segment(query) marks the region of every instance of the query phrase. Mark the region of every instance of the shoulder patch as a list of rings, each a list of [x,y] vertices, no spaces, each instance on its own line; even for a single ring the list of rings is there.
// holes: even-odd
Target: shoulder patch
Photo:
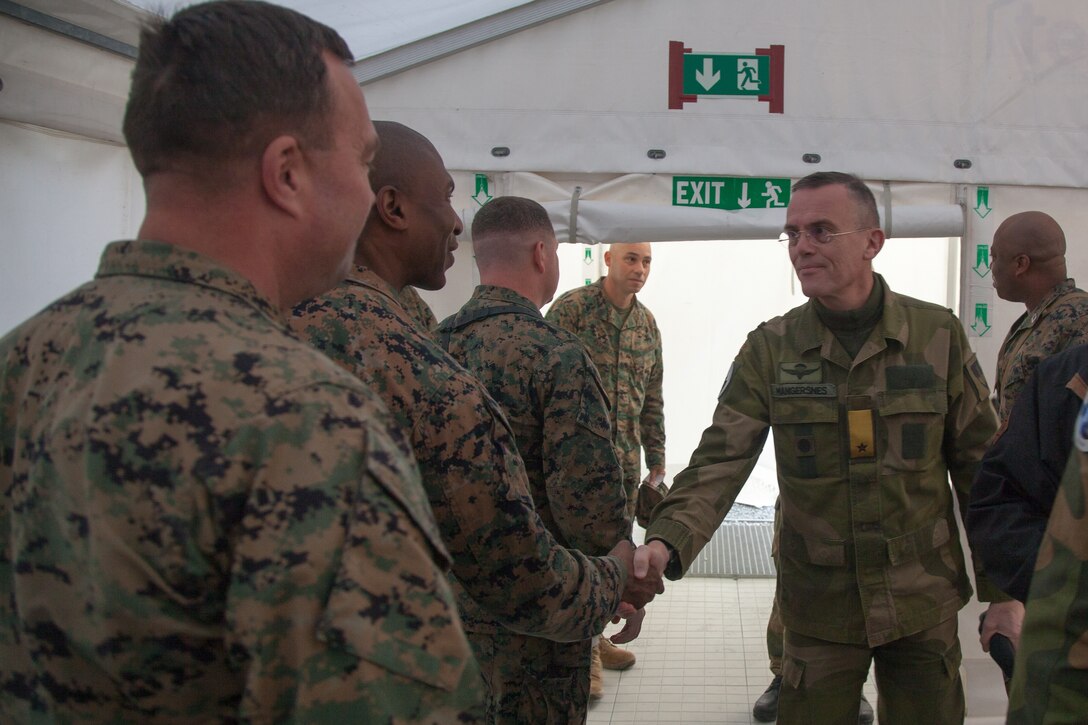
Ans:
[[[1088,453],[1088,402],[1081,407],[1075,427],[1074,442],[1078,450],[1084,453]]]
[[[718,394],[718,399],[721,400],[725,393],[737,369],[738,365],[737,361],[734,359],[728,371],[724,382]]]

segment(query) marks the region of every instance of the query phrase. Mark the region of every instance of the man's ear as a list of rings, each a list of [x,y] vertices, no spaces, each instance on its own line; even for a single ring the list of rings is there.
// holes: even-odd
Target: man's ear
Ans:
[[[606,267],[610,268],[611,264],[611,254],[610,250],[604,251],[604,262]]]
[[[870,261],[876,257],[882,249],[885,241],[885,235],[882,229],[877,228],[868,232],[865,249],[864,248],[863,258]]]
[[[267,145],[260,159],[261,181],[263,190],[271,202],[291,216],[297,218],[301,217],[305,211],[304,192],[309,184],[308,173],[297,139],[293,136],[285,135],[276,138]]]
[[[402,230],[407,229],[407,212],[405,208],[405,195],[394,186],[386,185],[375,191],[375,198],[374,209],[385,225],[393,229]]]
[[[532,250],[532,259],[533,265],[537,272],[543,273],[547,270],[546,259],[547,252],[545,242],[541,240],[534,243]]]
[[[1016,276],[1023,276],[1029,272],[1031,265],[1031,260],[1029,255],[1025,253],[1022,253],[1015,256],[1013,274]]]

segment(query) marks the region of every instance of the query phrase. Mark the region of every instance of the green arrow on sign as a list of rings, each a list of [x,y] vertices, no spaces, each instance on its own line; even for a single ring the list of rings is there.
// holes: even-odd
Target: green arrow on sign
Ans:
[[[721,54],[706,54],[688,53],[683,56],[683,77],[682,88],[684,94],[703,96],[752,96],[767,95],[770,90],[770,58],[765,55]]]
[[[979,244],[976,248],[976,265],[972,268],[978,276],[983,278],[989,275],[990,271],[989,250],[989,246],[984,244]]]
[[[975,320],[971,327],[979,337],[983,336],[992,328],[988,323],[988,303],[976,303],[975,308]]]
[[[736,210],[751,208],[782,208],[788,205],[790,197],[790,186],[789,179],[777,178],[756,178],[685,176],[673,176],[673,206],[682,206]]]
[[[988,205],[988,187],[980,186],[977,189],[977,203],[974,209],[977,214],[982,218],[985,218],[992,210]]]
[[[486,174],[477,173],[475,176],[475,194],[471,197],[481,206],[493,198],[489,191],[489,180]]]

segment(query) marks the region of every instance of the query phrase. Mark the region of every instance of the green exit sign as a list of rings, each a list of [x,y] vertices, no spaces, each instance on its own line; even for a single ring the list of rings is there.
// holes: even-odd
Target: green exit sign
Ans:
[[[790,180],[782,178],[686,176],[673,176],[672,206],[681,206],[735,210],[751,208],[782,208],[788,205],[790,197]]]
[[[770,94],[770,58],[766,55],[714,54],[689,53],[683,56],[683,94],[702,96],[756,96]]]

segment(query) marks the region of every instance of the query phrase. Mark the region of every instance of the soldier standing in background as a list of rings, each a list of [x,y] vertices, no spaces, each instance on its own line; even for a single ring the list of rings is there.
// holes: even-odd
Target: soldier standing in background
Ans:
[[[472,241],[481,282],[461,311],[440,323],[436,335],[440,343],[483,383],[508,416],[528,474],[534,502],[546,526],[560,543],[591,555],[606,554],[616,540],[630,537],[631,519],[627,514],[622,472],[612,440],[608,401],[598,374],[582,343],[572,334],[545,321],[539,308],[552,299],[559,279],[558,244],[546,210],[533,200],[516,197],[498,197],[480,208],[472,223]],[[557,725],[585,722],[592,686],[589,682],[591,640],[559,644],[506,631],[493,635],[477,635],[495,640],[492,648],[507,655],[492,670],[490,687],[506,722],[553,723]],[[642,612],[627,621],[629,629],[641,621]],[[633,639],[625,634],[618,641]]]
[[[604,257],[608,270],[607,275],[596,282],[564,293],[550,307],[546,317],[548,321],[575,334],[584,344],[597,368],[609,397],[615,441],[620,452],[629,515],[634,515],[641,465],[640,454],[644,450],[649,480],[663,480],[665,475],[665,446],[664,407],[662,390],[663,364],[661,335],[653,315],[637,298],[649,275],[652,261],[652,249],[649,243],[612,244]],[[593,672],[599,678],[599,667],[622,670],[635,664],[635,655],[603,639],[593,649]]]
[[[999,423],[998,438],[1006,428],[1017,398],[1028,382],[1041,361],[1070,347],[1088,342],[1088,293],[1076,288],[1074,279],[1066,277],[1066,242],[1063,230],[1053,218],[1040,211],[1028,211],[1009,216],[995,231],[991,246],[991,269],[995,290],[1001,299],[1024,303],[1026,310],[1013,324],[1000,348],[993,396]],[[1024,606],[1020,600],[991,603],[982,624],[982,648],[989,653],[989,642],[994,634],[1003,634],[1016,647],[1024,617]],[[983,483],[988,489],[995,481],[988,476]]]
[[[407,283],[431,290],[443,287],[462,225],[450,202],[454,184],[437,151],[426,138],[400,123],[376,121],[380,144],[370,175],[377,199],[358,244],[355,267],[341,287],[296,307],[293,323],[298,333],[372,386],[389,406],[415,453],[429,498],[445,542],[453,558],[451,577],[469,637],[498,634],[505,629],[561,641],[586,639],[600,633],[619,608],[621,597],[639,608],[660,589],[660,579],[641,581],[629,575],[634,546],[627,539],[616,539],[608,556],[592,557],[562,547],[547,530],[533,507],[527,475],[507,419],[480,381],[459,365],[427,334],[419,331],[396,298]],[[484,671],[491,672],[499,655],[484,648],[474,649]]]
[[[995,231],[991,247],[991,270],[996,293],[1004,300],[1024,303],[1026,310],[1012,325],[1000,349],[994,391],[995,405],[1001,427],[1007,422],[1016,398],[1040,361],[1071,346],[1088,343],[1088,293],[1076,287],[1075,279],[1067,278],[1065,234],[1054,218],[1040,211],[1029,211],[1009,216]]]
[[[884,241],[872,192],[857,176],[821,171],[795,183],[783,237],[808,303],[757,327],[742,346],[719,394],[716,412],[686,470],[676,476],[671,492],[656,509],[635,565],[664,570],[671,579],[680,577],[717,529],[752,470],[772,427],[780,488],[778,604],[785,630],[779,723],[856,723],[863,684],[875,660],[880,723],[961,723],[965,715],[956,614],[971,595],[948,479],[950,473],[961,509],[965,511],[971,481],[996,424],[984,377],[959,322],[949,310],[893,293],[871,266]],[[976,571],[982,599],[999,596]]]
[[[377,142],[362,95],[350,72],[351,52],[336,32],[293,11],[257,2],[218,2],[191,6],[143,29],[124,124],[125,137],[145,186],[148,207],[137,240],[108,245],[95,279],[62,298],[0,340],[0,688],[2,722],[475,722],[483,690],[444,572],[449,562],[412,461],[390,434],[392,419],[371,391],[287,331],[284,311],[342,280],[373,197],[366,172]]]

